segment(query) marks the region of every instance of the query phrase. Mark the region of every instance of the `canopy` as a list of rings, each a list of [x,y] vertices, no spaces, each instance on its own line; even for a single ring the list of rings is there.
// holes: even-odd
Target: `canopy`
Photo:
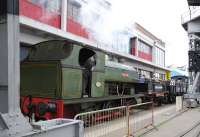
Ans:
[[[171,71],[171,77],[178,76],[184,76],[188,77],[189,75],[187,71],[185,71],[175,68],[174,67]]]

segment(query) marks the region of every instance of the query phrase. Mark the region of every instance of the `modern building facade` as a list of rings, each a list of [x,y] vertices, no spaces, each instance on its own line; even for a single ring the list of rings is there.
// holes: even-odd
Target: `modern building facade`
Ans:
[[[141,74],[148,78],[151,78],[156,77],[156,78],[164,80],[166,76],[165,73],[162,73],[160,68],[159,70],[158,68],[161,67],[165,68],[165,43],[139,24],[135,22],[134,27],[134,36],[131,40],[130,50],[130,54],[144,61],[151,63],[155,66],[159,66],[158,67],[157,70],[152,71],[152,70],[150,69],[155,67],[150,67],[146,70],[145,70],[141,68],[138,69]]]
[[[170,69],[165,68],[165,43],[139,24],[138,23],[134,23],[134,25],[130,26],[123,31],[119,32],[118,36],[113,44],[114,45],[107,46],[106,48],[102,47],[100,47],[106,50],[112,50],[112,52],[119,53],[124,55],[124,57],[130,57],[131,59],[132,60],[127,59],[123,59],[123,60],[118,56],[109,56],[110,58],[109,59],[113,61],[122,63],[133,66],[138,72],[140,74],[146,78],[150,78],[149,79],[153,78],[165,80],[166,78],[166,72],[170,71],[168,70]],[[123,41],[124,42],[119,42],[119,41]]]
[[[86,23],[82,15],[84,11],[84,6],[91,2],[95,2],[92,0],[20,0],[20,30],[21,52],[22,59],[26,53],[26,49],[31,45],[44,41],[58,39],[64,39],[76,42],[85,45],[94,47],[99,48],[105,51],[108,55],[107,59],[110,60],[132,66],[132,67],[136,69],[139,73],[147,78],[151,78],[155,77],[159,79],[166,79],[166,72],[170,71],[165,66],[165,43],[148,31],[143,27],[136,23],[135,25],[116,33],[115,39],[114,39],[112,44],[106,45],[106,43],[100,43],[95,37],[93,30],[87,26],[92,26]],[[102,9],[105,10],[109,10],[112,5],[108,1],[104,0],[97,0],[97,8],[91,10],[91,7],[87,7],[92,11],[92,17],[95,17],[97,19],[101,18]]]
[[[135,23],[134,27],[135,37],[132,38],[131,45],[131,54],[145,60],[153,63],[160,66],[165,67],[165,43],[143,27],[137,23]]]

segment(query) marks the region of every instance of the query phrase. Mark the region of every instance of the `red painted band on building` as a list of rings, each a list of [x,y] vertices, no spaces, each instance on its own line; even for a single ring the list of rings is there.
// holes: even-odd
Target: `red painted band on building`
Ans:
[[[148,61],[152,61],[152,55],[151,54],[143,53],[145,52],[138,51],[138,57],[139,57]]]
[[[67,22],[67,31],[74,34],[88,39],[89,38],[88,33],[84,27],[83,29],[83,26],[79,23],[68,17]]]
[[[19,0],[20,14],[20,15],[28,17],[35,20],[39,21],[43,23],[57,28],[61,28],[61,18],[60,14],[49,11],[43,8],[38,4],[35,4],[30,1],[26,0]]]
[[[61,15],[58,13],[50,11],[41,6],[39,5],[41,4],[36,4],[28,0],[19,0],[20,4],[20,15],[28,17],[32,19],[43,23],[54,27],[57,28],[61,29]],[[67,22],[66,27],[67,25],[67,31],[76,35],[79,36],[83,37],[88,39],[89,37],[87,30],[79,23],[70,18],[67,18]]]

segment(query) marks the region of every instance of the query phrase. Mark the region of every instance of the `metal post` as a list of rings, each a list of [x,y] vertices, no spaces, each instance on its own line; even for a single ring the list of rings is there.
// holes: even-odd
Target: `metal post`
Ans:
[[[130,114],[129,106],[126,107],[126,111],[127,123],[127,137],[131,136],[130,135],[130,116],[129,112]]]
[[[200,74],[200,72],[197,72],[196,76],[193,82],[192,89],[192,93],[196,93],[197,92],[197,88],[199,88]]]
[[[152,99],[152,109],[151,107],[152,111],[152,126],[154,126],[154,104]]]

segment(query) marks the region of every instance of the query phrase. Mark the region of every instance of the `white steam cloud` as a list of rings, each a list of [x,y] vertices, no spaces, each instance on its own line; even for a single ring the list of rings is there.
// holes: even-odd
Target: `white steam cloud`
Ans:
[[[132,7],[128,6],[128,0],[126,0],[127,2],[120,0],[110,0],[107,2],[103,0],[87,0],[86,3],[82,3],[81,13],[80,11],[81,16],[80,20],[84,27],[85,27],[89,30],[91,38],[98,42],[101,47],[108,50],[113,49],[117,51],[128,53],[129,51],[129,43],[130,37],[133,37],[133,26],[134,22],[132,18],[131,17],[131,13],[127,13],[127,8],[124,12],[124,7],[130,8],[130,12]]]
[[[114,50],[127,53],[129,52],[129,43],[130,37],[133,37],[133,26],[130,25],[134,23],[134,22],[131,17],[131,12],[127,12],[127,11],[131,11],[130,0],[76,0],[71,0],[73,3],[73,1],[77,1],[81,4],[80,19],[81,24],[89,31],[90,37],[92,39],[97,42],[101,49],[102,48],[103,48],[107,50]],[[60,14],[61,6],[61,0],[32,0],[31,2],[35,4],[40,5],[45,12],[43,12],[42,17],[41,15],[40,20],[48,20],[52,18],[51,14],[46,14],[46,11],[55,13]],[[126,10],[123,9],[126,8]]]

